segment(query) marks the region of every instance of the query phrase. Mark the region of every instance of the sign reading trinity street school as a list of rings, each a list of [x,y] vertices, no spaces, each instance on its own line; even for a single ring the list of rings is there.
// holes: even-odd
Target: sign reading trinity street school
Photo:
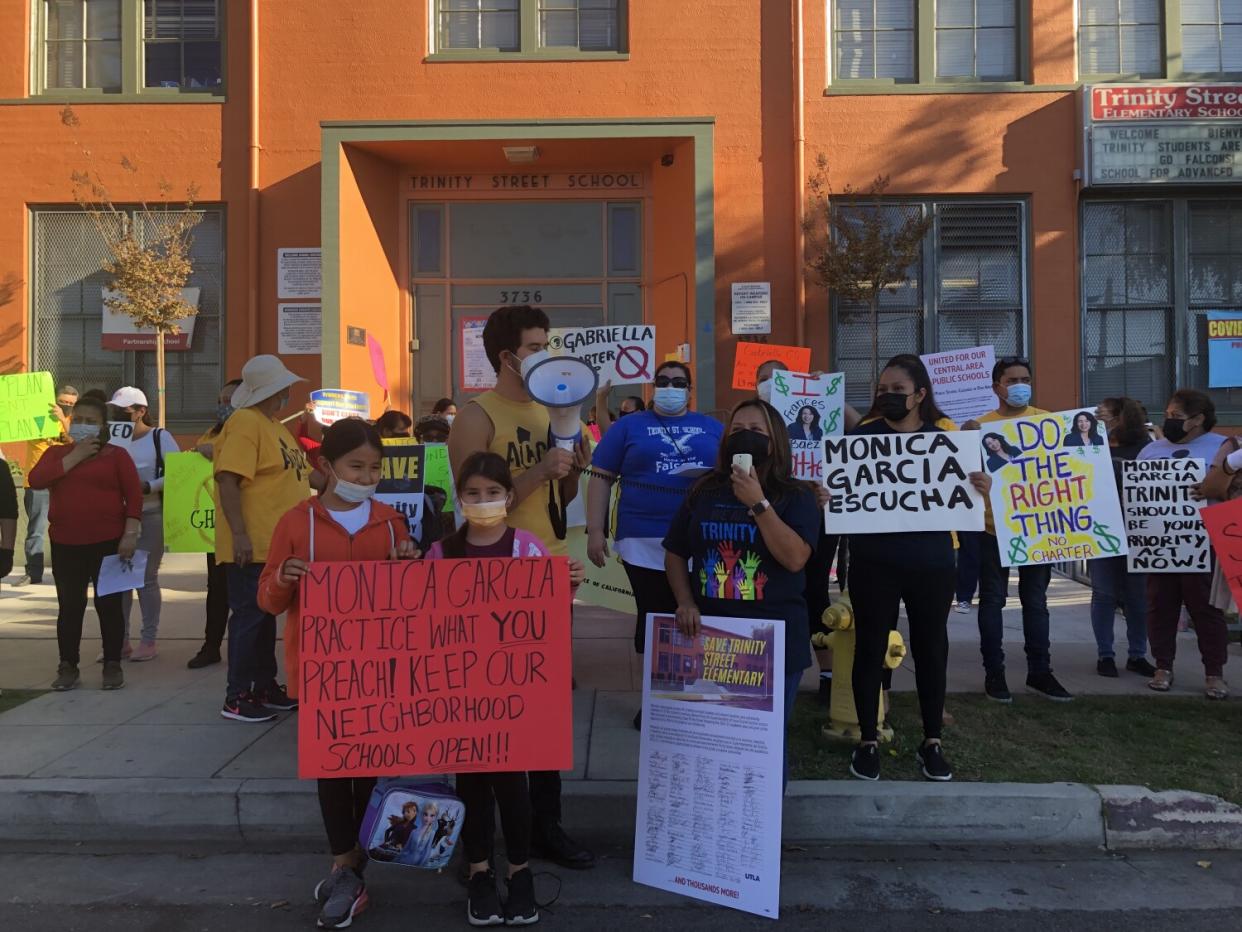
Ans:
[[[1086,130],[1089,142],[1089,183],[1099,185],[1217,183],[1235,183],[1242,175],[1242,85],[1195,85],[1107,85],[1090,87]]]
[[[588,171],[555,173],[537,172],[513,172],[490,174],[419,174],[411,175],[411,189],[415,195],[424,194],[435,195],[445,191],[464,191],[493,192],[527,190],[547,190],[570,191],[578,190],[601,191],[632,190],[643,189],[645,182],[643,172],[610,172]]]

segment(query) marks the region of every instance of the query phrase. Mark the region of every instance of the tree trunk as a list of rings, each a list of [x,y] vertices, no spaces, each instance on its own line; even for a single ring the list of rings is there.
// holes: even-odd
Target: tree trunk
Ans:
[[[160,429],[165,427],[165,332],[157,329],[156,357],[157,379],[157,393],[158,401],[157,412],[158,416],[157,425]]]

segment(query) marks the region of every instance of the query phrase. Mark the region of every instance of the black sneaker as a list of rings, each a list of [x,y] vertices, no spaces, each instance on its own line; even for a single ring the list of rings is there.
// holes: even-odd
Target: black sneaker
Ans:
[[[468,899],[467,918],[470,925],[478,927],[504,925],[505,920],[500,898],[496,885],[496,877],[492,870],[478,872],[470,877],[468,885]]]
[[[987,673],[985,680],[985,692],[988,698],[999,703],[1008,704],[1012,702],[1012,695],[1007,685],[1004,671],[996,673]]]
[[[254,702],[252,696],[247,694],[239,697],[228,696],[225,701],[220,713],[223,718],[246,723],[260,723],[273,720],[277,717],[275,713],[270,711]]]
[[[947,782],[952,780],[953,776],[951,767],[945,758],[939,741],[925,744],[915,754],[925,778],[930,781]]]
[[[198,669],[220,663],[222,658],[218,650],[212,651],[203,646],[196,655],[187,662],[188,669]]]
[[[1097,661],[1097,674],[1102,677],[1113,678],[1117,678],[1119,674],[1114,658],[1109,657],[1107,658],[1102,658]]]
[[[833,682],[832,674],[821,672],[818,685],[818,700],[820,705],[827,708],[831,707],[831,698]]]
[[[1073,697],[1059,682],[1051,672],[1028,675],[1026,682],[1027,687],[1043,695],[1052,701],[1063,702],[1071,701]]]
[[[327,929],[342,929],[351,926],[353,917],[364,910],[369,904],[365,883],[358,872],[350,868],[341,868],[333,871],[326,890],[321,886],[316,889],[316,900],[322,899],[321,911],[317,921],[317,927]]]
[[[1155,676],[1156,671],[1156,667],[1143,657],[1137,658],[1130,658],[1127,662],[1125,667],[1127,671],[1135,673],[1149,679]]]
[[[536,825],[532,834],[531,853],[536,857],[552,861],[562,867],[578,870],[589,869],[595,867],[595,854],[571,839],[557,821]]]
[[[858,779],[869,781],[875,781],[879,779],[880,772],[878,746],[873,744],[860,744],[853,750],[849,771],[851,775]]]
[[[275,683],[255,695],[255,701],[260,705],[270,710],[283,711],[295,711],[298,707],[298,701],[290,697],[282,685]]]
[[[529,868],[523,868],[507,880],[508,896],[504,905],[504,925],[509,926],[518,926],[533,925],[539,921],[540,915],[535,898],[533,876]]]
[[[62,661],[58,664],[57,676],[51,685],[51,689],[57,691],[66,691],[74,689],[79,683],[80,675],[78,666],[72,662]]]

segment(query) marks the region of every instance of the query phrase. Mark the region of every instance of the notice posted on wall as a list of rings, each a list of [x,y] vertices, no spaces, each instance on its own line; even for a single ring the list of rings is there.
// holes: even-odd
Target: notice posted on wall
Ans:
[[[843,434],[844,430],[844,373],[833,373],[816,376],[808,374],[778,370],[773,375],[771,403],[778,411],[789,432],[794,475],[798,479],[820,483],[823,477],[823,437]]]
[[[996,408],[997,400],[993,390],[992,372],[995,360],[993,345],[987,345],[920,356],[931,378],[935,399],[939,408],[959,426]]]
[[[633,881],[776,920],[779,910],[782,821],[784,630],[782,622],[705,616],[698,636],[683,637],[671,616],[650,614],[647,620]]]
[[[300,248],[277,248],[277,278],[279,299],[319,299],[321,295],[321,249],[317,247],[304,247]]]
[[[734,282],[731,286],[731,328],[734,335],[754,334],[765,335],[771,333],[771,282]]]
[[[482,392],[494,388],[496,384],[496,374],[487,357],[482,337],[487,317],[461,319],[459,373],[461,389],[466,392]]]
[[[322,351],[322,307],[317,304],[283,304],[278,304],[278,352],[282,355],[319,355]]]
[[[571,679],[570,590],[568,558],[431,560],[312,563],[301,583],[298,743],[298,772],[301,779],[354,776],[397,776],[424,773],[572,770],[573,748]]]
[[[1066,562],[1126,555],[1127,550],[1123,519],[1110,453],[1102,426],[1090,411],[1072,410],[984,424],[980,433],[985,467],[994,477],[990,498],[1001,562],[1006,567]]]
[[[1127,570],[1134,573],[1208,573],[1212,571],[1210,542],[1200,514],[1206,501],[1196,501],[1191,495],[1192,488],[1203,480],[1206,474],[1205,460],[1189,458],[1122,461],[1122,495],[1128,548]]]
[[[615,386],[651,383],[654,379],[655,327],[650,325],[619,325],[581,328],[554,328],[549,331],[548,351],[555,356],[565,355],[580,358],[592,366],[598,375],[600,384],[609,381]]]
[[[984,496],[970,483],[970,474],[982,469],[977,431],[923,433],[863,434],[823,439],[823,484],[831,496],[825,508],[825,526],[828,534],[865,534],[913,531],[984,531],[985,518]]]

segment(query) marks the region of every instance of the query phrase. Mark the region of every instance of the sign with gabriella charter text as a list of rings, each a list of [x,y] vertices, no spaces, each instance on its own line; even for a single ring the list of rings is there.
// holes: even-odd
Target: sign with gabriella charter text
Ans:
[[[1102,427],[1089,410],[1073,410],[982,424],[981,441],[985,467],[993,476],[991,503],[1001,561],[1005,567],[1064,562],[1125,555],[1127,551],[1125,528],[1113,470],[1111,453]]]
[[[572,769],[570,585],[567,558],[313,563],[301,584],[300,653],[299,777],[394,776],[422,773],[493,772]]]

